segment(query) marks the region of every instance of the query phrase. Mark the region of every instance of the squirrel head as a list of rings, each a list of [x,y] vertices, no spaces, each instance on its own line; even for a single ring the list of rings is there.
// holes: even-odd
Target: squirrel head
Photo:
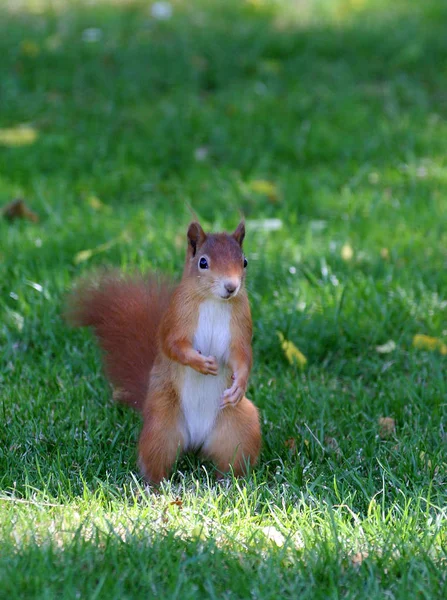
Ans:
[[[193,278],[197,281],[200,293],[205,296],[209,296],[224,300],[230,300],[236,297],[244,284],[247,261],[242,250],[242,246],[245,235],[245,225],[243,220],[232,234],[223,233],[211,234],[206,234],[198,222],[191,223],[187,231],[188,245],[184,275]]]

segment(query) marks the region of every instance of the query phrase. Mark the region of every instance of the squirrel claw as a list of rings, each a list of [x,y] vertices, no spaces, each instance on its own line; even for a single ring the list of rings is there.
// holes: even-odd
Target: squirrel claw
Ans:
[[[222,409],[229,405],[236,406],[242,399],[244,395],[244,388],[235,382],[231,387],[224,391],[221,398],[220,408]]]
[[[218,364],[214,356],[207,356],[209,357],[204,357],[204,367],[203,374],[209,374],[215,376],[218,374]]]

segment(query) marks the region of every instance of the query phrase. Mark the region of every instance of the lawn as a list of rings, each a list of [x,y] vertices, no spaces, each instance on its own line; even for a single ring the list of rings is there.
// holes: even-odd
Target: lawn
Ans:
[[[235,0],[157,3],[135,1],[1,0],[0,12],[0,207],[21,197],[40,220],[0,218],[0,598],[176,599],[293,598],[445,598],[447,594],[447,24],[445,1],[321,0]],[[91,332],[69,329],[61,317],[65,293],[80,276],[104,265],[180,276],[191,209],[207,229],[234,229],[242,212],[247,223],[248,286],[254,321],[254,364],[248,394],[262,412],[263,448],[259,465],[245,479],[216,482],[212,466],[187,456],[157,494],[141,480],[135,463],[140,417],[113,403]],[[305,366],[287,360],[279,333],[307,358]]]

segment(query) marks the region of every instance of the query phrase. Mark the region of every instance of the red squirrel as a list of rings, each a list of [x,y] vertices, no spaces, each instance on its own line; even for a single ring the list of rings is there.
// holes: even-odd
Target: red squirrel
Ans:
[[[232,468],[236,476],[244,474],[248,465],[255,465],[260,451],[261,437],[258,410],[245,395],[252,362],[252,323],[249,303],[244,284],[247,264],[242,248],[246,227],[242,221],[233,234],[222,233],[206,234],[198,222],[192,222],[187,233],[188,244],[182,279],[177,287],[168,281],[107,275],[80,284],[70,298],[69,318],[74,325],[92,327],[104,352],[106,372],[113,386],[116,399],[142,412],[143,424],[138,446],[140,472],[149,481],[156,484],[169,475],[179,453],[192,450],[213,461],[220,475]]]

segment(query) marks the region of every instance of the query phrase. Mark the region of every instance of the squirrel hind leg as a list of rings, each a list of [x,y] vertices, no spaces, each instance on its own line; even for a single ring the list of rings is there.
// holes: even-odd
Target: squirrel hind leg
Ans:
[[[139,440],[138,451],[138,464],[142,475],[149,483],[158,484],[170,475],[173,467],[178,457],[184,450],[184,438],[179,425],[179,414],[166,404],[166,410],[151,411],[150,414],[143,412],[144,422]],[[157,399],[151,398],[152,404]],[[163,403],[157,402],[158,406]]]
[[[221,474],[228,472],[231,468],[236,476],[245,475],[248,467],[256,464],[261,449],[261,432],[258,411],[251,401],[244,397],[237,406],[224,408],[219,416],[215,427],[202,449],[202,454],[213,461]]]

